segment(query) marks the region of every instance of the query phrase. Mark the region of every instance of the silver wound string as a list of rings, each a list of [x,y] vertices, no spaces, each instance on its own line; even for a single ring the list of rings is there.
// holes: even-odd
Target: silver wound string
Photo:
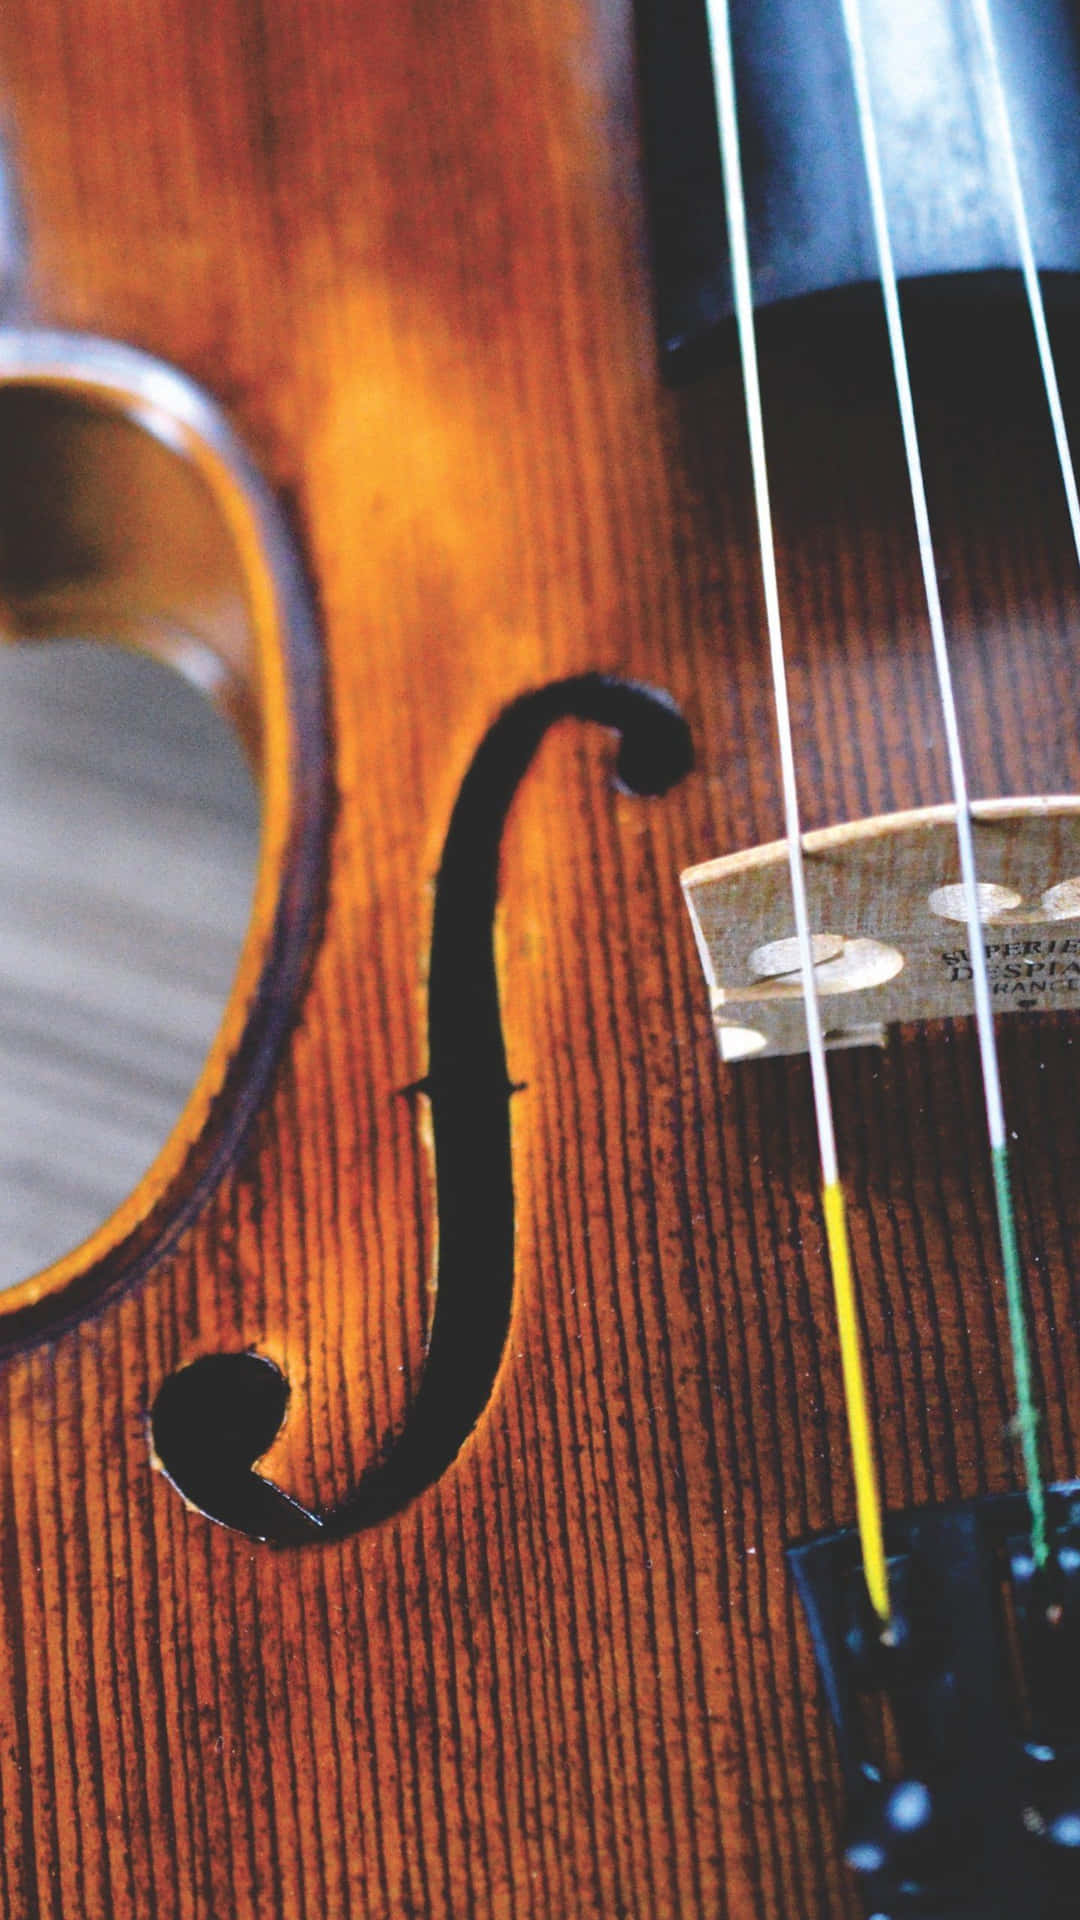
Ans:
[[[1005,1126],[1000,1077],[979,900],[970,805],[931,529],[894,261],[890,239],[879,152],[872,107],[859,0],[842,0],[885,310],[945,732],[956,823],[973,980],[976,1023],[990,1144],[995,1151],[1005,1149]]]
[[[989,0],[971,0],[990,80],[998,144],[1002,155],[1025,288],[1052,425],[1075,548],[1080,561],[1080,502],[1076,474],[1064,415],[1038,271],[1035,260],[1014,141],[1010,115],[993,28]]]
[[[780,759],[789,869],[807,1025],[810,1064],[823,1182],[829,1187],[838,1181],[835,1134],[809,921],[795,763],[770,497],[754,318],[751,271],[737,114],[728,0],[706,0],[725,192],[736,320],[742,367]]]

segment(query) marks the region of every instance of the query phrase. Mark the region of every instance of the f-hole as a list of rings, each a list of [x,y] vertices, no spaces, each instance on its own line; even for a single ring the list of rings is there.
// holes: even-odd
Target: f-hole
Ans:
[[[436,1303],[424,1372],[406,1424],[385,1453],[337,1506],[325,1513],[310,1512],[253,1470],[285,1418],[289,1387],[276,1365],[257,1353],[204,1355],[167,1378],[156,1399],[150,1420],[156,1458],[185,1498],[205,1514],[254,1538],[281,1545],[339,1537],[371,1526],[399,1511],[438,1480],[451,1464],[491,1396],[508,1331],[514,1288],[514,1210],[509,1103],[512,1094],[501,1022],[493,938],[500,849],[510,804],[549,728],[570,717],[617,732],[616,778],[638,796],[662,796],[691,768],[692,754],[688,725],[666,694],[625,680],[589,673],[520,696],[491,726],[468,769],[451,816],[436,886],[428,996],[428,1072],[418,1088],[432,1103],[439,1241]]]

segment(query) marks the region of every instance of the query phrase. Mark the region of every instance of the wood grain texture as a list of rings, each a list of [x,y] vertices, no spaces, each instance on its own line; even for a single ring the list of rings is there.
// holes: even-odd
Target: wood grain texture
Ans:
[[[0,1910],[9,1917],[372,1920],[815,1920],[854,1912],[839,1854],[835,1766],[783,1546],[852,1512],[806,1074],[798,1062],[721,1071],[677,874],[686,865],[781,832],[741,398],[734,368],[677,397],[656,382],[634,121],[629,8],[571,0],[353,7],[340,0],[226,0],[202,10],[171,0],[11,1],[0,22],[0,61],[29,238],[29,311],[160,352],[218,395],[296,511],[325,623],[338,799],[323,933],[271,1094],[224,1179],[166,1257],[78,1327],[7,1353],[0,1378]],[[600,665],[668,688],[692,722],[699,767],[668,799],[647,803],[613,791],[604,743],[568,724],[546,741],[513,814],[504,847],[499,946],[513,1101],[518,1281],[510,1338],[493,1400],[450,1473],[398,1518],[337,1544],[271,1552],[189,1512],[151,1462],[146,1415],[166,1374],[206,1351],[258,1349],[285,1368],[293,1401],[265,1470],[307,1504],[329,1504],[406,1418],[421,1372],[436,1219],[423,1109],[399,1093],[424,1074],[423,986],[434,874],[456,791],[484,729],[522,689]],[[945,762],[883,341],[873,321],[808,316],[769,333],[766,399],[808,825],[942,800]],[[1001,1296],[993,1280],[992,1204],[971,1035],[961,1028],[913,1032],[885,1055],[844,1055],[834,1077],[887,1498],[892,1507],[1013,1483]],[[1075,576],[1023,321],[933,308],[916,324],[915,361],[973,789],[984,794],[1076,790]],[[1074,1037],[1070,1026],[1034,1021],[1002,1035],[1050,1465],[1063,1475],[1080,1461]],[[1060,333],[1072,417],[1079,370]]]

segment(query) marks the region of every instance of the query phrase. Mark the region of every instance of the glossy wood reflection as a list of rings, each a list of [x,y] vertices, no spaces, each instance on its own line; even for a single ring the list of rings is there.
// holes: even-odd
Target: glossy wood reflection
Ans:
[[[779,1061],[721,1071],[677,875],[686,864],[781,832],[741,398],[734,367],[677,396],[657,383],[634,120],[630,8],[567,0],[427,9],[287,1],[14,4],[0,23],[0,55],[26,214],[32,312],[160,352],[218,395],[295,509],[325,620],[337,803],[322,937],[270,1095],[201,1215],[96,1318],[6,1356],[0,1374],[0,1910],[8,1916],[415,1920],[811,1920],[854,1913],[840,1856],[835,1762],[782,1549],[805,1531],[851,1515],[805,1069]],[[518,1294],[496,1394],[451,1471],[400,1517],[339,1543],[273,1552],[189,1511],[151,1461],[146,1416],[166,1375],[205,1352],[259,1350],[288,1375],[290,1415],[263,1469],[306,1506],[330,1506],[405,1421],[420,1381],[437,1226],[424,1104],[401,1094],[425,1075],[424,981],[434,878],[456,793],[484,730],[522,690],[599,667],[668,689],[691,721],[698,769],[662,800],[617,793],[605,741],[567,721],[546,740],[507,826],[497,939],[512,1100]],[[941,800],[945,762],[883,341],[872,319],[817,313],[769,333],[766,396],[808,825]],[[837,1061],[836,1100],[890,1505],[1014,1483],[989,1187],[972,1037],[961,1027]],[[974,792],[1074,791],[1080,782],[1074,653],[1077,587],[1022,319],[922,307],[913,343]],[[1074,1036],[1067,1024],[1033,1022],[1002,1039],[1053,1471],[1076,1471],[1080,1406]],[[1078,370],[1062,330],[1063,369],[1075,418]]]

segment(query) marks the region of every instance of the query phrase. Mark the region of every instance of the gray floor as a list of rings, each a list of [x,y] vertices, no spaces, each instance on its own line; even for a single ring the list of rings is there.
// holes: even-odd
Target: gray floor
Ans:
[[[169,1132],[199,1071],[224,1005],[249,911],[257,842],[256,796],[232,736],[201,696],[163,667],[116,648],[56,643],[43,646],[0,646],[0,1287],[14,1283],[83,1239],[130,1190]]]

